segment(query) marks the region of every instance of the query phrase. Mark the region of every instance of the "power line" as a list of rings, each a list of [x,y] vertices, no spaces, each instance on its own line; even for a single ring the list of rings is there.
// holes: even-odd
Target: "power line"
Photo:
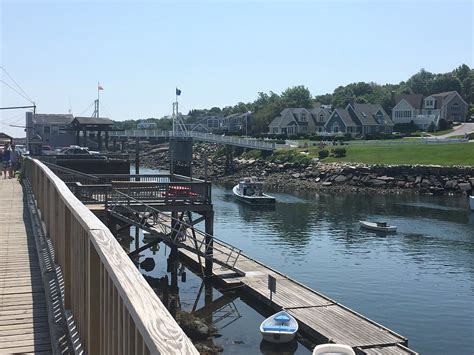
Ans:
[[[90,109],[94,102],[93,102],[91,103],[90,103],[88,107],[79,114],[79,116],[82,116],[86,111]]]
[[[6,70],[3,66],[0,66],[0,67],[7,75],[17,86],[23,93],[26,97],[28,97],[31,102],[33,102],[33,101],[29,95],[26,92],[13,78]]]
[[[33,104],[35,103],[32,101],[24,95],[17,90],[11,86],[6,82],[4,80],[0,79],[0,83],[1,82],[4,84],[19,95],[21,96],[28,101]]]

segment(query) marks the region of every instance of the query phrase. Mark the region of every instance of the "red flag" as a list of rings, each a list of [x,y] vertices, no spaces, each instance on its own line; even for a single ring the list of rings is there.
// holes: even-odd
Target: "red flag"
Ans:
[[[104,90],[102,86],[99,84],[98,85],[98,90]]]

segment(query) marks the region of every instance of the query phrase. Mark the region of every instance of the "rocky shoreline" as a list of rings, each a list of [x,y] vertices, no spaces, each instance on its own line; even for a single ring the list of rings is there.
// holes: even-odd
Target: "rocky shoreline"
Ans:
[[[206,175],[209,180],[220,183],[235,184],[243,176],[256,176],[265,181],[265,185],[271,190],[340,191],[365,192],[372,191],[379,193],[401,193],[405,192],[427,194],[454,195],[471,194],[474,188],[474,167],[455,167],[407,165],[374,165],[347,163],[327,163],[315,161],[306,166],[290,163],[276,163],[267,161],[263,159],[247,159],[233,158],[233,173],[225,175],[225,157],[216,154],[216,147],[208,144],[195,144],[193,156],[193,176],[200,179],[204,179]],[[161,150],[151,150],[141,158],[141,165],[150,168],[160,168],[169,169],[169,163],[167,151]],[[204,163],[207,156],[207,164]]]

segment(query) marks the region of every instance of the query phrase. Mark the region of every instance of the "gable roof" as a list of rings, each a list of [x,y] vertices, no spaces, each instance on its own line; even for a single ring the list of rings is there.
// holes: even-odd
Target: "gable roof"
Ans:
[[[342,120],[346,126],[357,126],[357,125],[351,117],[347,109],[341,108],[336,108],[331,115],[327,122],[337,113]]]
[[[70,124],[73,120],[74,118],[72,114],[34,114],[33,117],[33,123],[36,124],[56,124],[65,125]]]
[[[269,125],[270,126],[278,126],[276,127],[280,126],[282,120],[282,116],[278,116],[274,118]]]
[[[449,102],[453,97],[458,96],[463,102],[467,104],[461,96],[457,91],[451,91],[447,92],[439,93],[431,95],[430,96],[436,99],[436,108],[440,108],[445,104]]]
[[[327,116],[329,117],[331,113],[331,111],[325,108],[317,107],[319,108],[314,108],[309,110],[309,111],[311,114],[311,116],[316,127],[317,126],[323,126],[325,125],[325,121],[321,122],[320,120],[319,122],[319,116],[321,113],[325,116]]]
[[[421,94],[399,94],[395,95],[395,106],[403,99],[409,103],[412,107],[416,109],[420,109],[422,108],[423,100],[423,95]]]
[[[75,117],[72,121],[76,121],[80,124],[93,125],[113,125],[114,122],[111,120],[112,119],[99,117],[100,118],[92,117]]]
[[[354,109],[354,110],[360,119],[363,125],[395,125],[391,119],[380,104],[362,104],[356,103]],[[379,123],[376,118],[377,112],[381,112],[382,114],[383,123]]]

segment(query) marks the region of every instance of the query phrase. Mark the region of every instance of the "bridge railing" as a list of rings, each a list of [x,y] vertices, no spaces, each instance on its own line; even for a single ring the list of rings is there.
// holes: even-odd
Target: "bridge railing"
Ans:
[[[250,148],[268,150],[274,150],[276,146],[275,143],[267,142],[253,138],[243,138],[231,136],[224,136],[216,134],[207,133],[192,131],[181,132],[163,131],[135,130],[128,130],[130,131],[113,132],[113,136],[118,137],[138,137],[142,138],[159,137],[188,137],[203,141],[222,144],[233,145]]]
[[[196,349],[169,313],[106,226],[85,207],[59,178],[45,165],[37,160],[29,158],[25,160],[25,175],[30,184],[39,210],[54,249],[55,262],[60,266],[64,281],[64,307],[71,310],[82,345],[88,354],[198,354]]]

